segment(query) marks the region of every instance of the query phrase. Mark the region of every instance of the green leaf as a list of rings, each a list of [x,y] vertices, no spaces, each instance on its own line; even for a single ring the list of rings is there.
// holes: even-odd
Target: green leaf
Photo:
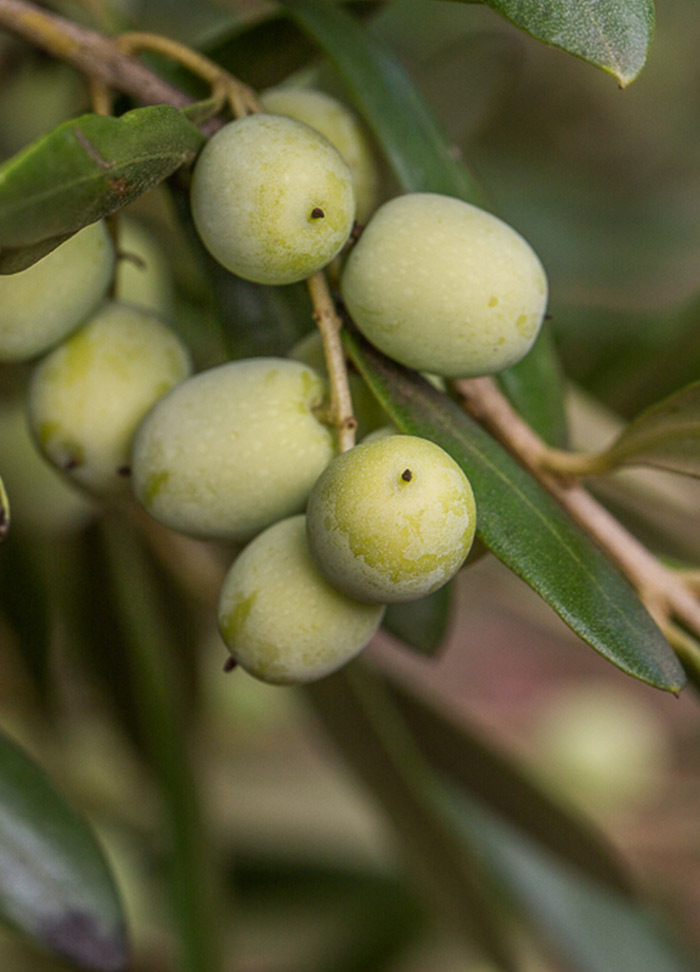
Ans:
[[[509,759],[500,753],[463,722],[458,723],[424,693],[420,695],[388,676],[385,681],[392,698],[419,748],[434,770],[473,797],[477,798],[491,811],[526,834],[540,846],[591,878],[610,886],[625,896],[631,895],[629,878],[616,852],[596,830],[576,814],[567,812],[544,793]]]
[[[447,584],[438,590],[427,596],[414,601],[388,605],[381,625],[393,635],[415,650],[427,656],[433,656],[438,653],[446,635],[450,619],[453,590],[453,584]]]
[[[540,41],[563,50],[601,68],[616,77],[622,88],[634,80],[644,65],[654,31],[654,0],[547,0],[538,2],[518,0],[483,0],[491,8]]]
[[[10,526],[10,510],[9,501],[1,476],[0,479],[0,541],[6,536]]]
[[[66,122],[7,161],[0,169],[0,251],[29,247],[48,239],[68,235],[126,205],[194,157],[203,142],[203,137],[179,109],[164,105],[132,110],[119,118],[88,114]]]
[[[504,887],[567,968],[583,972],[698,972],[697,961],[691,959],[647,907],[626,900],[609,889],[582,877],[536,847],[525,837],[493,817],[478,805],[455,794],[454,805],[469,843],[478,842]]]
[[[686,680],[678,660],[629,584],[588,537],[522,467],[463,410],[418,375],[383,356],[358,334],[345,331],[344,338],[351,357],[387,412],[402,431],[432,439],[454,457],[470,479],[477,503],[477,532],[488,548],[545,599],[578,635],[623,671],[656,687],[677,693]]]
[[[465,167],[456,157],[447,137],[431,110],[394,54],[377,36],[334,4],[303,0],[283,0],[283,4],[295,19],[315,40],[328,56],[339,73],[352,98],[384,152],[404,191],[429,191],[458,197],[476,204],[484,204],[483,193]]]
[[[608,470],[624,464],[643,464],[698,477],[700,473],[700,381],[696,381],[645,410],[629,423],[613,444],[597,457]]]
[[[5,736],[0,735],[0,916],[14,927],[26,933],[54,954],[70,960],[82,968],[112,972],[125,969],[128,961],[124,920],[115,888],[102,852],[94,835],[87,825],[64,801],[40,767]]]

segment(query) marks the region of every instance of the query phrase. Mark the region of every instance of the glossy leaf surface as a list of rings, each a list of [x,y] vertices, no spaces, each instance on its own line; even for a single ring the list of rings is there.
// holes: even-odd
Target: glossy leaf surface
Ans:
[[[654,30],[654,0],[548,0],[544,3],[531,0],[484,0],[489,6],[540,41],[559,48],[609,72],[624,86],[634,80],[644,65]]]
[[[56,955],[68,959],[81,968],[111,972],[127,968],[127,953],[124,922],[117,894],[100,847],[88,826],[64,801],[39,766],[5,736],[0,735],[0,914],[4,920],[27,934]]]
[[[394,422],[402,431],[432,439],[453,456],[470,479],[477,503],[479,536],[494,554],[544,598],[579,636],[622,670],[654,686],[676,692],[684,683],[683,672],[674,654],[626,580],[551,497],[514,461],[496,441],[449,399],[416,374],[380,354],[358,335],[346,333],[346,345],[354,361]]]
[[[119,118],[88,114],[66,122],[6,162],[0,169],[0,252],[31,246],[48,239],[67,235],[123,207],[194,157],[204,139],[179,109],[164,105],[132,110]]]

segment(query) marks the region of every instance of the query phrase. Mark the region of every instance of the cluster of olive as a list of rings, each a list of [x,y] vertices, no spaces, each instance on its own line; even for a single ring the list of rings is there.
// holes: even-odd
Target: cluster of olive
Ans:
[[[299,360],[263,358],[231,361],[189,377],[189,356],[177,338],[153,315],[110,301],[38,364],[31,384],[29,414],[35,438],[47,458],[84,485],[99,492],[129,475],[137,498],[157,521],[191,536],[249,541],[225,578],[219,606],[219,629],[235,661],[260,679],[280,683],[310,681],[336,670],[365,646],[380,624],[386,603],[417,599],[445,584],[465,562],[475,531],[475,502],[467,477],[451,457],[429,440],[390,433],[338,454],[334,431],[323,421],[327,390],[323,374]],[[381,350],[409,366],[446,377],[495,373],[520,359],[532,345],[544,314],[547,282],[538,259],[523,238],[496,217],[456,199],[432,194],[413,194],[397,197],[378,209],[351,250],[342,272],[342,296],[356,324]],[[193,170],[191,204],[196,229],[213,256],[234,274],[259,283],[280,284],[302,280],[329,264],[348,242],[358,211],[364,220],[373,209],[376,186],[370,155],[352,114],[326,95],[292,88],[264,95],[264,112],[227,124],[206,144]],[[89,317],[109,286],[114,256],[102,226],[87,228],[31,269],[0,283],[20,290],[34,274],[37,299],[48,305],[39,313],[19,297],[11,323],[0,323],[0,357],[31,357],[62,338],[73,324]],[[50,261],[68,260],[60,274],[67,290],[74,277],[66,248],[84,246],[95,264],[95,292],[88,298],[82,283],[74,287],[86,304],[40,285]],[[47,322],[40,340],[37,319]]]

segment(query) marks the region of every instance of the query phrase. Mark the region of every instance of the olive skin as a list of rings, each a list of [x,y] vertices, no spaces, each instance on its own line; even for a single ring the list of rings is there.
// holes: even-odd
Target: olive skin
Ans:
[[[367,338],[386,354],[405,365],[443,377],[471,377],[497,373],[515,364],[529,351],[538,334],[546,308],[547,282],[543,267],[529,244],[514,230],[492,214],[455,198],[429,193],[413,193],[390,200],[375,213],[349,255],[342,277],[342,294],[352,318]]]
[[[363,649],[379,627],[385,607],[358,603],[339,592],[316,570],[307,548],[304,515],[279,521],[255,538],[237,558],[224,581],[219,603],[219,626],[222,636],[236,663],[258,679],[275,684],[297,684],[311,682],[330,674],[347,663]]]
[[[231,272],[251,281],[267,284],[285,284],[300,281],[326,266],[345,244],[353,227],[356,208],[352,174],[336,149],[318,131],[292,118],[262,113],[228,123],[208,141],[194,166],[191,190],[191,210],[197,232],[212,256]]]
[[[307,511],[307,528],[310,551],[318,568],[339,590],[351,597],[371,603],[389,603],[414,600],[437,590],[459,570],[471,548],[476,526],[476,508],[471,485],[461,469],[447,453],[429,440],[410,435],[387,435],[359,445],[336,458],[320,476],[310,496]]]

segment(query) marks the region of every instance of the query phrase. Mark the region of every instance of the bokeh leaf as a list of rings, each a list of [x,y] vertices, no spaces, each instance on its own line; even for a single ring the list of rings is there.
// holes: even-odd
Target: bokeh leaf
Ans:
[[[630,881],[615,851],[595,829],[578,816],[568,813],[538,788],[523,771],[465,724],[454,720],[436,701],[405,686],[399,680],[386,676],[385,681],[392,698],[418,746],[435,771],[468,794],[479,799],[489,810],[516,827],[549,852],[589,877],[611,887],[626,897],[630,894]]]
[[[697,972],[698,965],[671,936],[670,932],[648,908],[625,899],[610,889],[581,876],[544,852],[516,830],[498,820],[480,806],[454,794],[455,810],[462,823],[466,840],[470,843],[477,841],[495,872],[500,876],[504,889],[538,930],[567,968],[581,972]]]
[[[549,0],[545,3],[519,0],[484,0],[491,8],[540,41],[568,52],[612,74],[623,87],[631,82],[639,73],[644,65],[654,31],[654,0]]]
[[[128,958],[124,921],[119,900],[107,864],[95,837],[85,822],[67,805],[39,766],[4,735],[0,735],[0,916],[7,922],[26,933],[47,949],[82,968],[115,972],[126,968]]]
[[[387,814],[405,854],[419,878],[419,886],[438,907],[444,918],[468,937],[505,972],[510,972],[518,966],[513,959],[509,930],[500,919],[491,883],[472,848],[462,843],[445,809],[441,783],[420,753],[380,680],[360,663],[353,663],[335,674],[305,687],[307,697],[346,760]]]
[[[445,638],[449,623],[454,589],[452,584],[447,584],[433,593],[414,601],[388,605],[382,622],[384,628],[414,650],[428,656],[433,656],[438,653]]]
[[[203,142],[203,137],[180,110],[165,104],[132,110],[118,118],[87,114],[66,122],[7,161],[0,169],[0,251],[29,247],[44,240],[69,234],[123,207],[194,157]]]
[[[700,381],[696,381],[645,410],[629,423],[612,445],[597,457],[605,468],[611,469],[623,464],[644,464],[694,476],[700,476]]]
[[[492,552],[542,596],[578,635],[623,671],[658,688],[677,692],[685,681],[681,665],[629,584],[597,547],[525,470],[487,433],[460,408],[418,375],[386,358],[356,333],[345,332],[345,343],[354,362],[400,430],[431,439],[452,455],[469,477],[474,491],[478,510],[477,533]]]

